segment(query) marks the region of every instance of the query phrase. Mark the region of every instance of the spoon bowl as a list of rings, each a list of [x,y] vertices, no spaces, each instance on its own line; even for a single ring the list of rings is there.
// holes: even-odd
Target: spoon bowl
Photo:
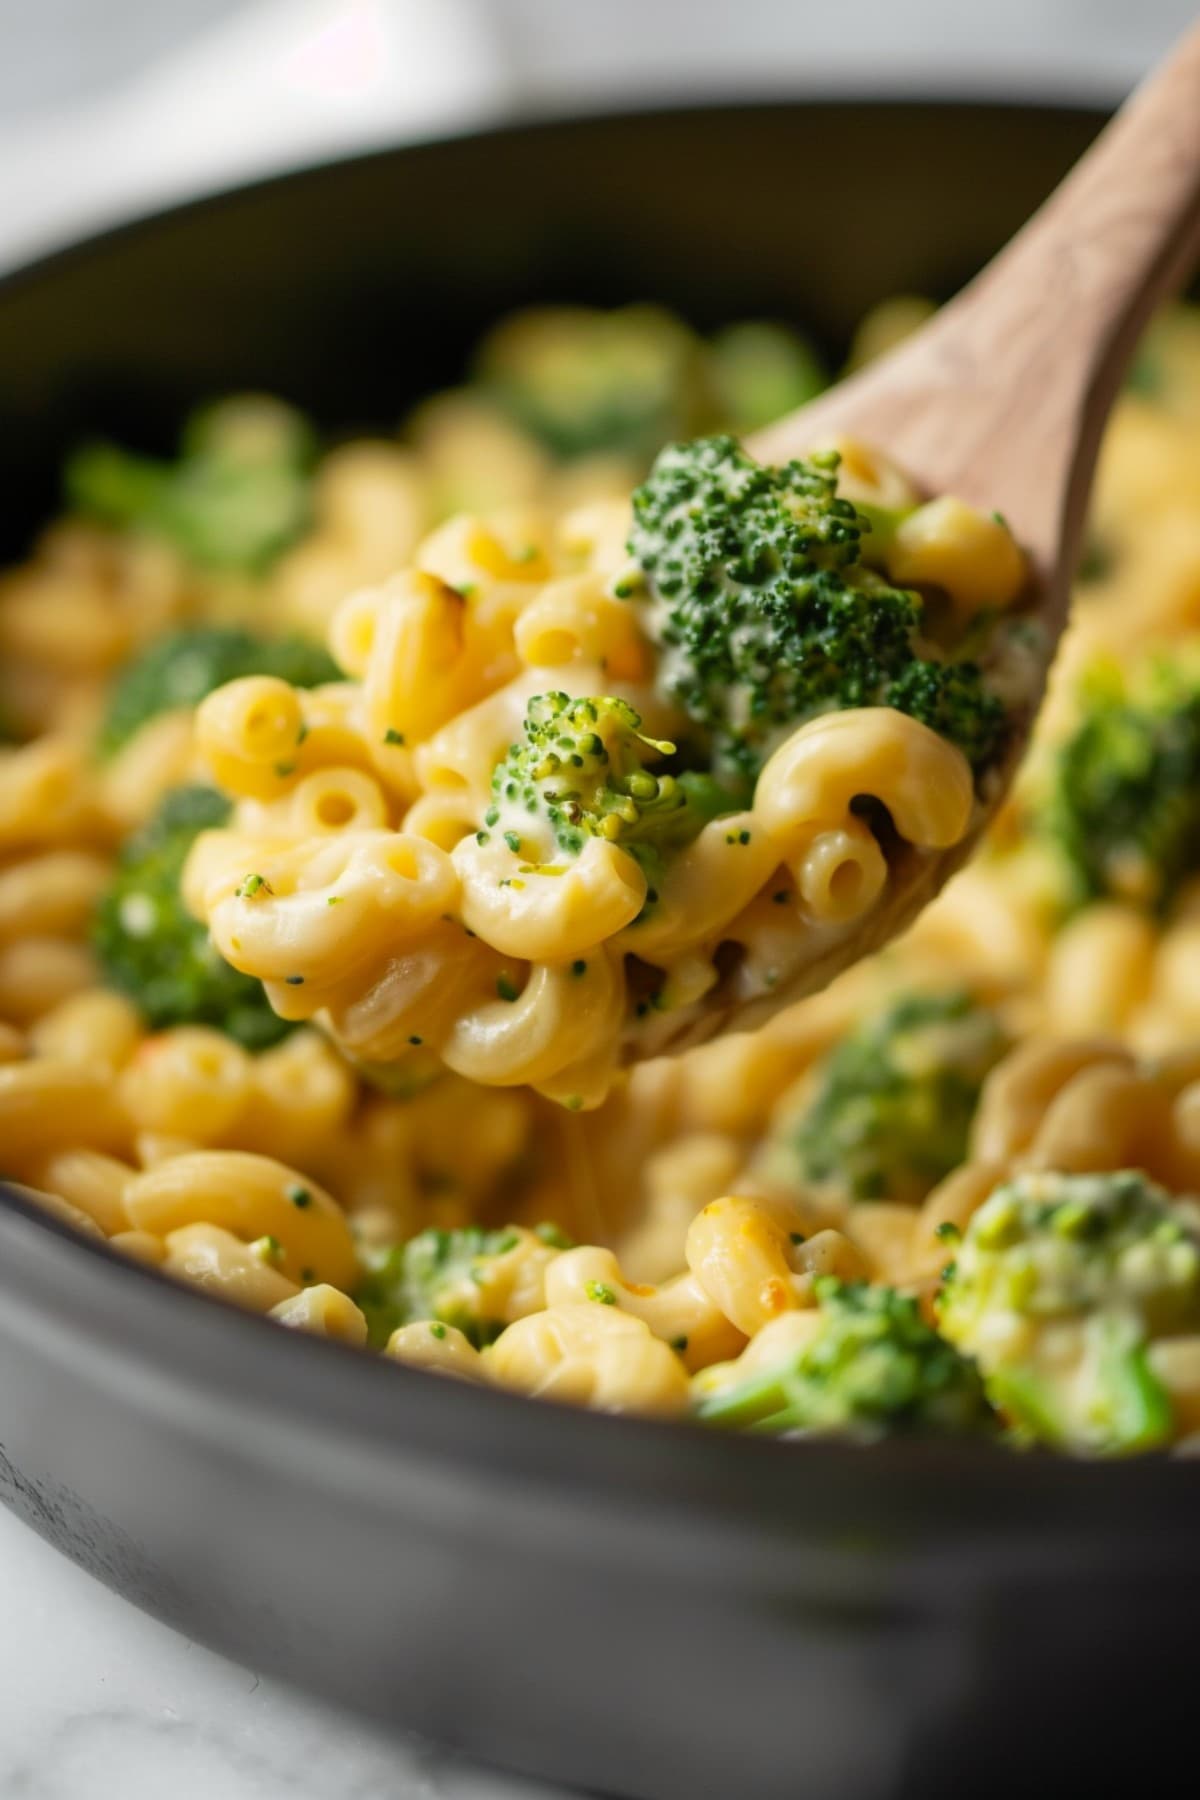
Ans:
[[[654,1042],[654,1053],[682,1051],[730,1029],[753,1029],[782,1007],[820,989],[844,969],[901,933],[971,855],[1001,803],[1023,756],[1067,617],[1096,457],[1105,422],[1145,326],[1158,306],[1183,287],[1200,253],[1200,27],[1194,27],[1138,89],[1033,217],[968,287],[891,353],[750,438],[746,446],[761,462],[779,464],[846,437],[885,451],[926,496],[949,495],[1003,516],[1029,559],[1028,615],[1037,625],[1027,699],[1011,712],[1007,746],[963,837],[947,850],[901,852],[880,901],[851,934],[818,948],[767,996],[743,1001],[725,980]]]

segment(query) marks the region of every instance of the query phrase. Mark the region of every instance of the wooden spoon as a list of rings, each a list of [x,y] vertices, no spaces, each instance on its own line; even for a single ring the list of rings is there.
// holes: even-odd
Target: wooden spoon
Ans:
[[[1010,753],[968,836],[946,853],[911,856],[896,867],[881,903],[854,932],[794,972],[769,998],[741,1002],[724,981],[675,1033],[656,1038],[652,1053],[685,1048],[727,1028],[750,1029],[782,1005],[812,992],[904,929],[970,854],[1008,787],[1025,748],[1067,614],[1095,461],[1103,426],[1144,327],[1159,304],[1182,287],[1200,252],[1200,27],[1195,27],[1137,90],[1037,213],[973,283],[897,350],[751,438],[746,446],[761,462],[778,463],[842,436],[858,438],[898,462],[921,490],[1002,511],[1031,561],[1033,612],[1044,628],[1047,654],[1025,721],[1017,721]]]

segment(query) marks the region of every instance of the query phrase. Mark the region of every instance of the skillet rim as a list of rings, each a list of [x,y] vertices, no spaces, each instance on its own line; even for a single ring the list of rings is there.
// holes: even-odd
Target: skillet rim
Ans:
[[[362,150],[304,161],[242,182],[234,181],[115,221],[95,231],[38,249],[11,266],[0,264],[0,296],[17,291],[40,278],[156,228],[244,199],[263,197],[274,189],[297,185],[354,168],[431,155],[459,146],[593,132],[683,116],[710,119],[726,115],[754,115],[843,111],[858,107],[878,115],[971,113],[1027,119],[1032,113],[1047,119],[1073,117],[1102,124],[1122,96],[1116,92],[1109,107],[1097,96],[1067,93],[1060,101],[1039,96],[1027,101],[996,96],[960,97],[937,91],[899,96],[887,91],[865,94],[847,86],[796,98],[728,98],[663,100],[625,107],[599,106],[569,114],[537,110],[517,120],[491,121]]]

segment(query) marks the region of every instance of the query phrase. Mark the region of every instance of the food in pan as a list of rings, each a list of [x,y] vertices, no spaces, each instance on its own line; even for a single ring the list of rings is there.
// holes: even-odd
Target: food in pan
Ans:
[[[88,444],[67,465],[67,508],[0,596],[0,1172],[117,1249],[277,1319],[463,1379],[615,1409],[693,1417],[708,1428],[792,1434],[938,1431],[1108,1455],[1186,1443],[1200,1420],[1200,1068],[1197,577],[1200,566],[1200,320],[1181,309],[1155,327],[1109,435],[1076,612],[1034,751],[983,852],[901,942],[747,1035],[613,1074],[721,978],[773,986],[802,931],[847,929],[876,898],[903,843],[955,841],[994,768],[1022,671],[1022,559],[1003,522],[915,496],[879,452],[846,444],[775,472],[752,465],[731,437],[816,391],[817,359],[782,326],[740,325],[707,342],[661,311],[522,314],[492,334],[465,388],[423,403],[397,438],[327,445],[285,404],[251,396],[204,409],[168,458]],[[892,327],[867,321],[859,355]]]

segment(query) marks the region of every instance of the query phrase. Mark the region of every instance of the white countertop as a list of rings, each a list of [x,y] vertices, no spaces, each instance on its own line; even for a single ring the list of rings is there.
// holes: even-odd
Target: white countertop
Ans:
[[[10,1514],[0,1511],[0,1791],[3,1800],[242,1800],[483,1800],[575,1800],[563,1790],[535,1787],[476,1769],[413,1738],[395,1740],[226,1661],[143,1615],[64,1559]]]

